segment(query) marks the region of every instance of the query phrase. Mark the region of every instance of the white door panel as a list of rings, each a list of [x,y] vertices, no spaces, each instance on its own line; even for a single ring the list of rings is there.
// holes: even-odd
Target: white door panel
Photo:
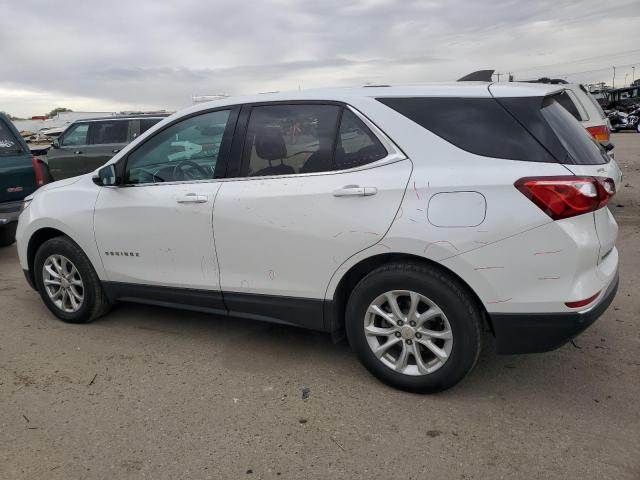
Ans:
[[[400,205],[412,168],[409,159],[357,171],[270,178],[253,178],[224,182],[217,197],[213,215],[216,246],[219,258],[222,291],[229,291],[323,299],[331,276],[344,261],[359,251],[373,245],[382,239],[393,220]]]
[[[188,184],[160,184],[134,187],[102,188],[95,210],[95,237],[109,281],[217,290],[219,286],[218,270],[213,241],[212,218],[213,203],[220,186],[220,182],[203,182]]]

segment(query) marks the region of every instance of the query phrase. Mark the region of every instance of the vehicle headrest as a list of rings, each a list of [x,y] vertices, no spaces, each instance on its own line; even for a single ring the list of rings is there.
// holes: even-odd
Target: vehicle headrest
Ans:
[[[287,151],[283,136],[280,128],[276,126],[265,126],[256,131],[255,142],[256,154],[263,159],[271,161],[272,160],[280,160],[286,158],[287,155]]]

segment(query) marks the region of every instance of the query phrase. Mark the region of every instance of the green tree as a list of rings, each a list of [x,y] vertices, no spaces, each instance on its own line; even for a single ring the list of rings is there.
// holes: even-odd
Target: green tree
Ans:
[[[59,113],[64,112],[71,112],[72,110],[68,108],[62,107],[57,107],[59,108],[55,108],[48,113],[47,115],[49,118],[53,118],[55,116]]]

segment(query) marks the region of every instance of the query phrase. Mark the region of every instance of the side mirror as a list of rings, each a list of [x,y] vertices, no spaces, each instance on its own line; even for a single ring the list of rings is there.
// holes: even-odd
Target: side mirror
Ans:
[[[54,140],[53,138],[52,144],[53,148],[60,148],[61,145],[60,144],[59,138],[55,138]]]
[[[609,141],[601,141],[600,144],[607,152],[609,152],[615,148],[615,145]]]
[[[92,179],[95,184],[101,186],[117,186],[117,178],[115,166],[114,164],[109,164],[99,169],[94,175]]]

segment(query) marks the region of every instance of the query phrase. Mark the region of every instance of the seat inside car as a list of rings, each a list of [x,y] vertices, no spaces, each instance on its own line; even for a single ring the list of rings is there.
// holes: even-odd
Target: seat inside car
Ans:
[[[268,161],[269,166],[252,173],[253,176],[281,175],[294,174],[295,172],[294,168],[283,163],[287,156],[287,150],[281,129],[275,126],[265,126],[256,131],[254,143],[256,156]],[[277,166],[271,163],[278,160],[281,162]]]

